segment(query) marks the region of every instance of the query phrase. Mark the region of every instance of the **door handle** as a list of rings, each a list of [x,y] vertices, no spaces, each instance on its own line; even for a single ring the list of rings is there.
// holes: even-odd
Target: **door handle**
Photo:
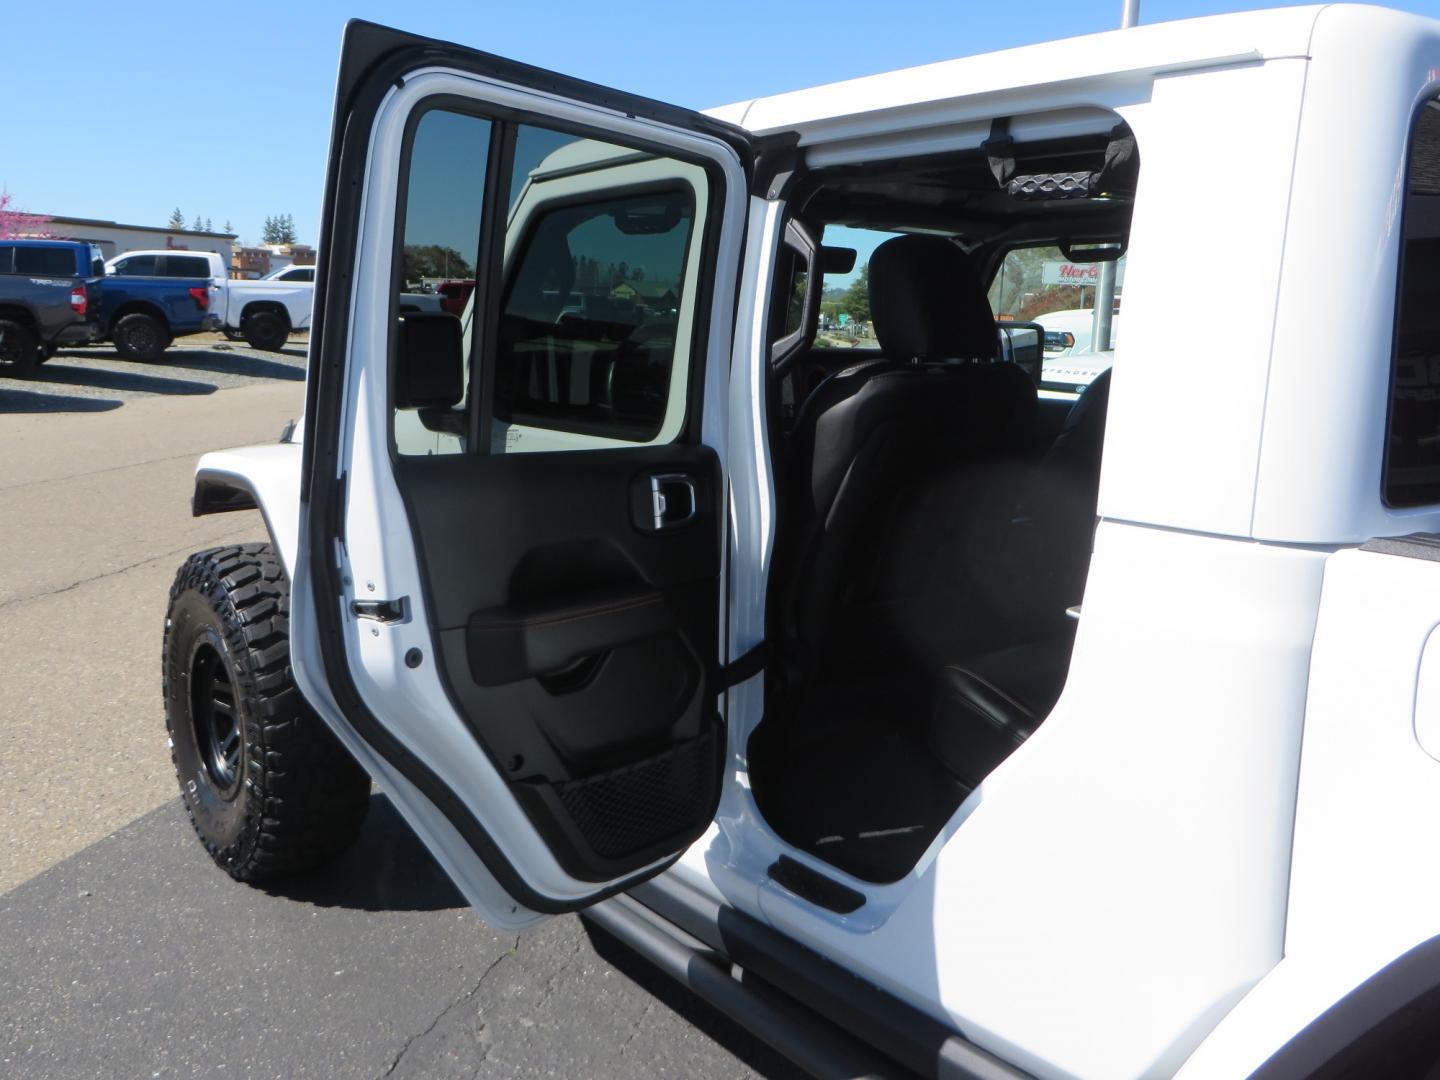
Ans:
[[[652,475],[649,480],[651,520],[652,530],[657,532],[678,527],[691,521],[697,516],[698,504],[694,480],[683,474],[673,473]]]

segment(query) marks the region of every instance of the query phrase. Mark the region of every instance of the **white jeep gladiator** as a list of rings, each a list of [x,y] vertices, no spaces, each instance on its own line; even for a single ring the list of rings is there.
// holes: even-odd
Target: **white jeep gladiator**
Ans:
[[[192,555],[172,589],[163,656],[165,714],[185,805],[218,865],[246,882],[316,866],[356,838],[374,779],[486,921],[510,929],[578,910],[814,1073],[993,1077],[1432,1076],[1440,1053],[1440,212],[1440,22],[1342,4],[1160,24],[921,67],[695,113],[358,21],[346,29],[332,133],[303,425],[276,444],[209,454],[197,466],[195,514],[259,507],[269,539]],[[1022,275],[1040,246],[1126,256],[1123,341],[1077,395],[999,346],[989,283]],[[848,259],[819,240],[829,225],[893,232],[867,264],[875,350],[816,348],[824,270]],[[405,310],[400,293],[427,251],[469,262],[478,284],[463,313]],[[1193,326],[1193,256],[1224,251],[1204,331]]]

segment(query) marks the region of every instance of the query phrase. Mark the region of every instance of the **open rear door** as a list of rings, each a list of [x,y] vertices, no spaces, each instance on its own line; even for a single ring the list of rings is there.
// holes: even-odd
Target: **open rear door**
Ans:
[[[346,28],[326,192],[307,398],[301,553],[297,561],[293,645],[300,684],[488,920],[503,927],[582,907],[659,872],[707,828],[718,800],[725,752],[721,675],[724,395],[748,189],[749,147],[742,132],[707,118],[439,42],[356,21]]]

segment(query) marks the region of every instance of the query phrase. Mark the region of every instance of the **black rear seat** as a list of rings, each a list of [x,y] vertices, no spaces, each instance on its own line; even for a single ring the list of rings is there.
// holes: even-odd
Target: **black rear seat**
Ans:
[[[1060,435],[1025,484],[1009,521],[1001,523],[995,538],[998,567],[978,573],[977,578],[1008,589],[1020,610],[1016,622],[1031,629],[1024,640],[945,665],[940,672],[930,730],[932,745],[950,772],[972,789],[1035,731],[1057,702],[1068,675],[1075,625],[1064,610],[1081,602],[1093,539],[1101,455],[1110,381],[1108,370],[1094,381],[1073,408]]]

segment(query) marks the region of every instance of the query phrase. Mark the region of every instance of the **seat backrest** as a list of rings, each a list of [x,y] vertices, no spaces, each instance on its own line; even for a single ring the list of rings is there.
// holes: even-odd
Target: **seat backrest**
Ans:
[[[1032,434],[1036,398],[1034,384],[1015,365],[968,361],[993,359],[998,337],[982,285],[968,257],[954,244],[936,237],[906,236],[888,241],[874,252],[870,265],[871,311],[884,358],[853,364],[827,377],[804,402],[785,448],[780,521],[772,570],[772,627],[783,634],[785,652],[806,677],[822,654],[850,567],[861,563],[895,494],[933,471],[963,460],[1020,451]]]

